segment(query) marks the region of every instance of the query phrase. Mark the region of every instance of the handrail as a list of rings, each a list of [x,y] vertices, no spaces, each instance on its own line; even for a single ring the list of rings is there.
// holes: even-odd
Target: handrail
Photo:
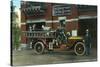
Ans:
[[[29,38],[55,38],[55,33],[51,31],[23,31],[22,34],[23,32],[25,36]]]

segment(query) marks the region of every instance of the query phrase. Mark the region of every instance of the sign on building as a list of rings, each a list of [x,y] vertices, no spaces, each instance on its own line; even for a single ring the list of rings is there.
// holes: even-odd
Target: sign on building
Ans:
[[[71,5],[53,5],[53,16],[66,16],[71,15]]]

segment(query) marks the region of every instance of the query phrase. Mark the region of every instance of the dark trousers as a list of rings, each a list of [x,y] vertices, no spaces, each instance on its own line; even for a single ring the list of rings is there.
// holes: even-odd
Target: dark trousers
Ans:
[[[86,44],[86,55],[90,55],[90,46],[89,45],[87,46]]]

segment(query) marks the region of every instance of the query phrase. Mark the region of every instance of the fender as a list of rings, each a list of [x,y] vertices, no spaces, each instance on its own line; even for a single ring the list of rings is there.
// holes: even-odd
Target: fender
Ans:
[[[44,42],[43,43],[46,49],[48,46],[46,42],[46,39],[38,39],[35,43],[38,41],[40,42]]]

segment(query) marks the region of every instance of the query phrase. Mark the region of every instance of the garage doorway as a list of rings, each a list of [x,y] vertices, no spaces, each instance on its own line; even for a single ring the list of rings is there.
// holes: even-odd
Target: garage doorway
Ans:
[[[89,29],[92,39],[93,44],[97,44],[97,19],[96,18],[94,19],[83,19],[79,20],[79,26],[78,35],[83,36],[85,35],[85,30],[88,29]]]

